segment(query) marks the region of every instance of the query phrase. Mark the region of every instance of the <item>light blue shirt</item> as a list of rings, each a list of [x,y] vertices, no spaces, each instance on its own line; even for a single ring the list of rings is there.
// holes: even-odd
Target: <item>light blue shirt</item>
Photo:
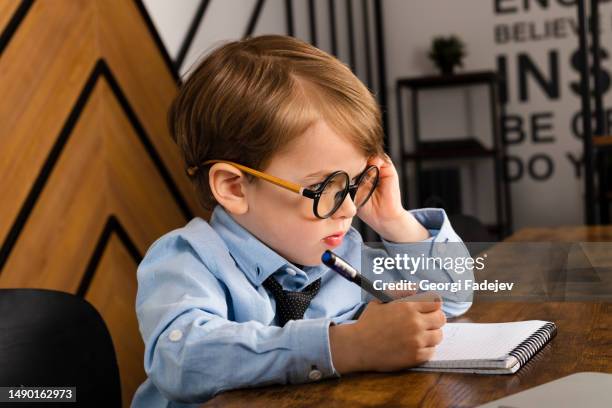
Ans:
[[[136,305],[139,327],[145,343],[144,369],[149,377],[137,390],[131,406],[145,408],[194,406],[225,390],[271,384],[302,383],[339,375],[332,365],[328,331],[330,323],[349,323],[364,304],[361,288],[322,265],[299,269],[268,247],[236,222],[220,205],[214,209],[210,223],[196,217],[182,228],[169,232],[157,240],[149,249],[138,268],[138,290]],[[312,300],[302,320],[291,320],[283,327],[276,326],[274,298],[261,284],[272,274],[286,290],[300,290],[321,277],[320,291]],[[333,251],[360,270],[362,259],[405,252],[408,245],[383,241],[384,248],[375,249],[365,246],[358,231],[351,227],[342,244]],[[442,209],[422,209],[410,211],[433,236],[421,243],[435,252],[434,242],[460,242]],[[454,271],[440,270],[417,271],[415,278],[438,282],[454,282],[459,277]],[[443,309],[447,315],[457,315],[466,311],[472,304],[468,301],[444,298]],[[462,242],[457,256],[470,256]],[[474,279],[470,269],[461,275],[461,279]]]

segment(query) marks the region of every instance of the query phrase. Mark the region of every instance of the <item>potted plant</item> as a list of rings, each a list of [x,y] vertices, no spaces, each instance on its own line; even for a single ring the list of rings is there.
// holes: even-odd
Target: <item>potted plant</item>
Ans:
[[[433,39],[431,49],[429,53],[429,57],[445,76],[453,74],[454,68],[457,66],[463,66],[462,60],[466,55],[464,42],[455,35],[452,35],[448,37],[438,36]]]

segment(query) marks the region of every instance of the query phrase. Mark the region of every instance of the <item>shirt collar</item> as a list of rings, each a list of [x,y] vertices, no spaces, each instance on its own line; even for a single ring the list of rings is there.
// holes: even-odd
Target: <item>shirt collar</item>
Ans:
[[[309,277],[304,271],[294,266],[288,261],[262,242],[234,220],[221,206],[217,205],[214,209],[209,222],[211,226],[220,236],[226,244],[232,257],[249,280],[256,286],[261,286],[264,280],[281,268],[286,272],[290,268],[290,272],[284,274],[279,281],[285,288],[289,287],[293,290],[306,286],[309,282]],[[312,280],[318,277],[312,276]]]

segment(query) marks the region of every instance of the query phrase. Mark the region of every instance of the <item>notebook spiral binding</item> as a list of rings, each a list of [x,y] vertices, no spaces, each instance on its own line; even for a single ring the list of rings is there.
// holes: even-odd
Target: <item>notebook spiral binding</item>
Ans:
[[[512,350],[509,354],[517,359],[522,366],[541,349],[557,334],[557,328],[555,324],[551,322],[549,322],[536,331]]]

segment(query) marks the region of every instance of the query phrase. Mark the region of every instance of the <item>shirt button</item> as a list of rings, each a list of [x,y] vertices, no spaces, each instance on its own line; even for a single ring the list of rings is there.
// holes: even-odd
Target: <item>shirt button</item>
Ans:
[[[318,369],[314,369],[309,372],[308,377],[310,380],[315,381],[320,380],[322,377],[322,373]]]
[[[183,334],[181,330],[175,329],[177,330],[172,330],[169,335],[169,340],[173,342],[177,342],[182,338]]]
[[[296,271],[292,268],[291,267],[287,267],[286,270],[286,272],[292,276],[295,276],[296,275]]]

